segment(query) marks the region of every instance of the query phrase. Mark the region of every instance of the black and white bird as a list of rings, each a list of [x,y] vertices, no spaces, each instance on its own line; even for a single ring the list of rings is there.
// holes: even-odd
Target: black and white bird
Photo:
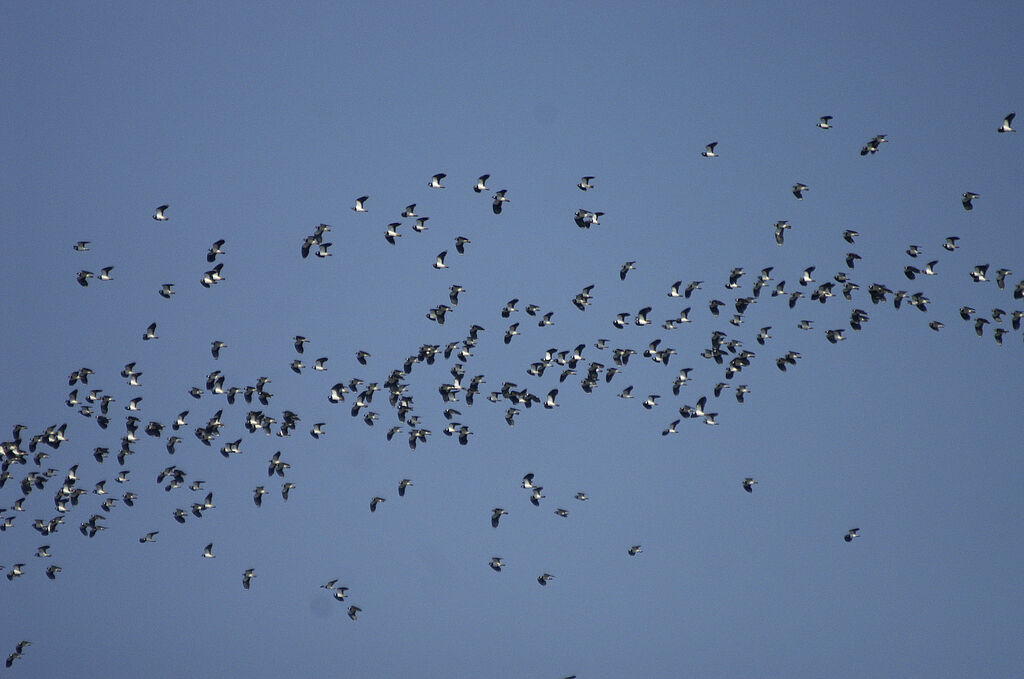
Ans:
[[[433,264],[433,268],[437,269],[441,269],[448,268],[444,261],[447,254],[447,249],[437,255],[435,263]]]
[[[440,183],[448,176],[444,173],[439,173],[432,176],[430,181],[427,185],[431,188],[440,189],[446,188]]]
[[[719,142],[715,141],[710,143],[706,145],[705,151],[700,154],[704,157],[709,158],[717,157],[718,154],[715,153],[715,148]]]
[[[849,529],[843,539],[847,542],[852,542],[855,538],[860,537],[859,528],[853,528]]]
[[[577,186],[580,190],[586,191],[594,187],[591,181],[596,177],[590,176],[583,176]]]
[[[799,182],[793,185],[792,190],[793,195],[799,200],[803,200],[803,192],[809,190],[808,186]]]
[[[870,154],[874,154],[878,151],[880,144],[888,142],[886,135],[877,135],[866,143],[864,147],[863,146],[859,155],[864,156]]]
[[[487,191],[486,182],[490,176],[489,174],[484,174],[479,177],[476,182],[473,189],[476,193],[481,193]]]
[[[966,192],[962,194],[962,204],[965,210],[969,211],[973,209],[973,200],[980,197],[979,194],[972,192]]]
[[[833,118],[830,114],[825,116],[821,116],[819,121],[816,125],[818,128],[826,130],[831,129],[832,126],[830,122]]]
[[[354,208],[352,206],[352,210],[358,213],[364,213],[369,211],[365,207],[365,203],[370,197],[365,195],[356,199]]]
[[[503,189],[496,192],[492,198],[493,199],[492,206],[492,210],[496,215],[501,214],[502,210],[503,204],[511,201],[506,197],[507,189]]]
[[[778,221],[774,224],[775,232],[775,237],[776,243],[780,246],[784,244],[784,234],[785,230],[792,228],[788,221],[782,220],[783,221]]]
[[[165,215],[165,211],[169,208],[169,205],[162,205],[157,207],[153,216],[151,217],[155,220],[160,221],[167,221],[168,217]]]
[[[753,493],[753,485],[757,484],[757,481],[750,477],[746,477],[742,483],[743,489],[748,493]]]
[[[998,133],[1016,132],[1011,126],[1013,120],[1015,116],[1015,113],[1011,112],[1004,119],[1001,125],[997,130]]]

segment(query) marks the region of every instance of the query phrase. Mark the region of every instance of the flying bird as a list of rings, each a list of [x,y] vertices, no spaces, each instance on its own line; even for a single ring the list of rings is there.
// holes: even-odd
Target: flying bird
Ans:
[[[431,188],[440,189],[446,188],[440,183],[448,176],[444,173],[439,173],[432,176],[430,181],[427,185]]]
[[[700,154],[704,157],[709,158],[718,157],[714,150],[718,143],[717,141],[710,143],[706,145],[705,151]]]
[[[163,213],[170,207],[167,205],[162,205],[157,207],[155,212],[152,218],[158,221],[167,221],[168,217]]]
[[[830,122],[834,117],[830,115],[821,116],[819,122],[815,125],[818,127],[825,130],[831,129],[832,126]]]
[[[365,202],[370,198],[367,196],[362,196],[357,198],[355,202],[355,206],[351,209],[358,213],[363,213],[368,211],[365,207]]]
[[[506,196],[507,190],[503,189],[496,192],[493,197],[492,210],[496,215],[502,212],[503,203],[510,201]]]
[[[1015,113],[1011,112],[1004,119],[1001,125],[996,131],[1000,133],[1013,132],[1017,131],[1010,127],[1015,116]]]

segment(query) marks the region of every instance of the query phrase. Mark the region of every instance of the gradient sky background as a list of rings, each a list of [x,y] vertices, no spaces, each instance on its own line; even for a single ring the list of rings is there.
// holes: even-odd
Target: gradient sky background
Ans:
[[[135,676],[708,677],[1018,676],[1024,655],[1021,422],[1023,333],[992,322],[979,339],[957,308],[1024,310],[1011,291],[1024,274],[1024,134],[995,134],[1006,113],[1023,110],[1020,3],[734,3],[730,5],[571,3],[197,4],[4,3],[0,8],[3,112],[0,199],[2,432],[21,422],[29,436],[66,421],[69,440],[38,467],[14,465],[0,501],[16,524],[0,536],[0,564],[26,563],[24,577],[0,581],[0,655],[32,640],[12,676]],[[464,448],[445,435],[438,390],[454,360],[416,365],[407,379],[417,413],[433,435],[415,451],[383,435],[397,419],[383,392],[371,403],[381,420],[372,428],[326,399],[331,384],[356,377],[380,383],[422,344],[462,340],[473,322],[485,327],[465,372],[487,376],[475,405],[455,404],[474,433]],[[655,338],[678,351],[667,368],[638,357],[588,396],[555,365],[539,379],[524,372],[547,349],[586,343],[585,359],[613,364],[596,339],[641,350]],[[849,274],[862,290],[823,304],[762,295],[737,329],[726,321],[763,266],[791,292],[805,266],[826,282],[852,250],[864,258]],[[117,460],[93,461],[95,446],[119,447],[127,401],[142,395],[142,423],[192,411],[176,456],[140,431],[128,484],[116,484]],[[102,500],[87,494],[57,533],[43,538],[30,524],[56,516],[52,496],[75,462],[84,487],[139,494],[134,509],[118,504],[94,540],[77,531]],[[746,404],[710,394],[723,369],[699,356],[714,329],[740,339],[757,357],[730,383],[750,385]],[[68,374],[86,365],[96,371],[88,384],[116,397],[108,431],[65,406]],[[484,396],[507,379],[541,396],[558,386],[558,409],[523,409],[514,428]],[[217,368],[237,387],[271,377],[269,407],[187,395]],[[201,498],[186,488],[164,493],[154,476],[174,463],[214,492],[216,508],[179,526],[170,513]],[[290,439],[245,433],[244,416],[250,408],[302,417]],[[866,287],[875,282],[930,297],[928,311],[871,304]],[[298,246],[320,221],[331,225],[332,258],[302,260]],[[704,394],[721,425],[684,420],[673,437],[659,433]],[[293,334],[309,337],[305,361],[328,355],[327,372],[291,372]],[[470,187],[483,172],[511,198],[500,217]],[[205,249],[224,238],[224,282],[204,290]],[[279,449],[296,487],[286,504],[265,468]],[[498,312],[511,297],[555,313],[548,329],[520,311],[506,321]],[[443,327],[424,318],[456,282],[467,289]],[[52,467],[58,475],[13,511],[24,475]],[[967,275],[982,263],[1014,270],[1004,291]],[[225,429],[209,449],[190,433],[223,407]],[[612,328],[614,315],[651,305],[653,326]],[[706,281],[690,301],[665,297],[677,279]],[[605,211],[600,226],[580,231],[571,219],[577,208]],[[409,202],[431,221],[419,235],[398,215]],[[115,280],[76,285],[75,272],[108,266]],[[936,259],[938,275],[906,280],[902,267]],[[528,471],[546,491],[539,509],[518,484]],[[351,589],[344,605],[318,586],[335,577]],[[689,305],[692,323],[674,331],[659,325]],[[594,304],[581,314],[569,301],[593,283]],[[130,360],[145,374],[134,388],[118,375]],[[857,152],[876,133],[891,140],[868,158]],[[672,377],[691,366],[693,381],[673,398]],[[853,307],[871,315],[859,334],[846,326]],[[792,349],[804,358],[783,374],[774,360]],[[222,459],[218,446],[241,437],[243,455]],[[790,220],[784,247],[775,245],[772,223]],[[733,266],[747,270],[735,292],[723,287]],[[396,247],[382,239],[390,221],[403,221]],[[488,523],[493,506],[510,511],[496,531]],[[426,187],[433,173],[447,172],[446,191]],[[964,190],[981,194],[970,213],[959,204]],[[843,327],[848,339],[832,346],[823,331]],[[716,320],[706,306],[713,297],[730,304]],[[257,484],[272,491],[258,510],[251,499]],[[506,346],[501,336],[513,320],[523,333]],[[431,269],[436,253],[448,249],[448,270]],[[811,187],[801,203],[789,191],[798,180]],[[461,257],[451,247],[457,234],[472,239]],[[214,338],[229,344],[215,362],[208,349]],[[405,476],[416,484],[400,500],[395,485]],[[591,192],[574,188],[583,174],[596,176]],[[240,585],[246,567],[258,574],[248,593]],[[663,396],[650,412],[639,405],[648,393]],[[759,347],[753,337],[770,324],[773,338]],[[177,284],[171,301],[157,295],[161,283]],[[962,238],[955,253],[939,247],[952,234]],[[486,566],[495,554],[508,562],[501,574]],[[314,441],[308,428],[323,421],[328,435]],[[373,515],[366,506],[374,494],[388,499]],[[629,259],[638,267],[621,282],[617,271]],[[841,240],[844,228],[861,232],[855,246]],[[364,609],[356,623],[345,616],[349,602]],[[43,572],[52,562],[64,570],[52,583]],[[760,481],[750,496],[740,486],[746,475]],[[369,214],[349,209],[365,193]],[[153,320],[160,339],[140,340]],[[699,155],[715,139],[720,158]],[[165,202],[169,222],[149,218]],[[615,398],[630,383],[638,399]],[[814,127],[827,113],[835,128]],[[32,556],[45,543],[53,558]]]

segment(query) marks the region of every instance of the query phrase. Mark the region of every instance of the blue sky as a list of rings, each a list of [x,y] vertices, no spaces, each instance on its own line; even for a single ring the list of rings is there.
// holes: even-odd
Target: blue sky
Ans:
[[[1020,100],[1022,10],[1013,4],[858,3],[687,7],[569,3],[336,6],[4,4],[0,209],[3,226],[0,360],[8,395],[0,405],[2,439],[20,422],[24,439],[66,422],[67,440],[38,466],[13,464],[0,503],[15,524],[0,535],[0,574],[23,562],[25,575],[0,584],[5,611],[0,656],[31,640],[11,675],[54,676],[72,666],[88,675],[347,676],[733,677],[1014,676],[1021,664],[1020,427],[1022,332],[1011,327],[1014,288],[1024,277],[1024,137],[995,131]],[[462,341],[473,323],[484,327],[464,372],[486,377],[474,404],[452,403],[473,433],[465,447],[446,435],[439,388],[456,360],[416,364],[405,381],[430,440],[410,451],[384,390],[368,406],[380,416],[373,428],[326,398],[335,382],[382,382],[422,345]],[[138,494],[134,508],[117,503],[94,539],[77,531],[104,499],[87,493],[55,534],[40,536],[31,522],[57,516],[52,497],[75,463],[82,489]],[[107,431],[66,405],[69,372],[93,368],[88,386],[114,397]],[[655,339],[677,351],[667,367],[637,356],[586,395],[579,385],[592,361],[613,367],[611,348],[645,349]],[[126,464],[92,459],[96,446],[119,449],[128,400],[141,395],[139,419],[168,425],[160,440],[141,433]],[[216,369],[239,388],[269,376],[267,407],[187,394]],[[717,329],[756,354],[716,399],[724,369],[700,355]],[[173,464],[204,484],[217,506],[179,526],[171,513],[204,497],[184,487],[165,493],[155,474]],[[501,404],[483,398],[507,380],[541,397],[558,387],[557,409],[523,408],[510,428]],[[806,295],[793,308],[766,288],[736,327],[727,322],[761,269]],[[563,384],[556,364],[538,378],[525,373],[546,351],[584,343],[584,360]],[[302,418],[289,438],[247,433],[242,426],[250,409]],[[870,283],[928,296],[927,311],[870,302]],[[861,286],[852,300],[810,301],[809,292],[841,271]],[[331,257],[302,259],[299,247],[318,223],[330,224]],[[223,283],[202,288],[208,247],[224,238]],[[673,436],[660,433],[703,395],[719,426],[684,418]],[[466,289],[442,326],[424,317],[456,283]],[[55,476],[14,510],[25,475],[53,468]],[[225,427],[209,449],[191,433],[221,409]],[[1010,269],[1004,290],[967,275],[980,264]],[[615,315],[649,306],[654,324],[613,328]],[[174,457],[163,446],[177,413],[191,411]],[[990,321],[980,339],[957,311],[966,304]],[[674,281],[705,281],[690,300],[666,297]],[[309,337],[302,374],[292,373],[294,334]],[[76,273],[111,266],[113,280],[76,284]],[[546,497],[536,508],[519,482],[530,471]],[[409,203],[430,220],[421,234],[399,215]],[[903,267],[936,261],[936,275],[907,280]],[[606,213],[586,231],[572,223],[579,208]],[[265,475],[276,450],[291,466],[284,479]],[[539,329],[526,304],[553,312],[554,325]],[[332,579],[350,588],[343,604],[319,586]],[[877,154],[861,157],[858,150],[876,134],[888,135]],[[590,284],[594,302],[581,314],[570,301]],[[667,330],[660,326],[689,306],[691,323]],[[135,387],[119,375],[128,361],[144,373]],[[674,397],[671,380],[687,367],[693,380]],[[783,374],[775,361],[789,350],[803,357]],[[218,448],[240,438],[242,454],[225,460]],[[870,315],[859,333],[847,324],[857,307]],[[494,216],[490,196],[502,188],[510,201]],[[734,267],[745,269],[736,290],[723,287]],[[396,220],[402,237],[389,246],[382,234]],[[817,282],[803,289],[796,282],[809,265]],[[496,530],[488,522],[496,506],[509,510]],[[444,191],[426,186],[436,172],[447,173]],[[505,320],[499,311],[513,297],[521,309]],[[771,225],[791,222],[780,248]],[[490,174],[486,194],[470,190],[481,174]],[[847,337],[833,346],[824,331],[840,327]],[[258,484],[270,491],[258,509],[251,498]],[[979,193],[970,212],[960,205],[964,191]],[[718,319],[708,312],[709,299],[727,302]],[[209,354],[211,340],[227,342],[218,361]],[[584,174],[596,177],[586,194],[574,186]],[[256,569],[251,590],[240,587],[245,569]],[[801,202],[790,191],[797,181],[810,187]],[[500,574],[487,567],[493,555],[508,562]],[[176,284],[170,301],[157,295],[162,283]],[[153,321],[160,339],[140,339]],[[368,214],[350,210],[366,194]],[[501,341],[513,321],[522,335]],[[446,270],[430,266],[447,249]],[[699,155],[714,140],[718,158]],[[168,222],[150,218],[165,203]],[[285,504],[281,482],[296,484]],[[399,499],[400,478],[415,484]]]

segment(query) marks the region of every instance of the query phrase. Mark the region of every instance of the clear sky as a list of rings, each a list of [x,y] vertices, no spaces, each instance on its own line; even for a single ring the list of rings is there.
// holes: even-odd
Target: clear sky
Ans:
[[[1021,417],[1024,332],[1011,326],[1024,269],[1024,133],[996,133],[1006,113],[1022,110],[1024,12],[1018,3],[603,3],[136,3],[7,3],[2,4],[0,303],[1,441],[23,423],[22,448],[52,425],[68,424],[60,447],[36,446],[50,457],[10,465],[0,504],[14,525],[0,534],[0,576],[22,562],[23,576],[0,580],[0,657],[29,641],[11,676],[76,676],[753,677],[1018,676],[1024,656]],[[331,404],[330,386],[356,378],[381,384],[423,345],[463,342],[473,323],[484,328],[469,357],[416,363],[402,381],[428,440],[410,451],[408,423],[388,442],[398,416],[384,388],[353,418],[354,392]],[[458,391],[454,421],[470,428],[467,446],[446,435],[440,386],[457,363],[485,379],[472,405]],[[702,355],[716,330],[755,354],[735,377]],[[485,398],[507,381],[543,399],[557,387],[556,408],[519,406],[514,427],[504,421],[510,401]],[[227,389],[269,377],[267,406],[208,392],[205,378],[217,369]],[[54,500],[73,464],[84,494],[50,536],[32,528],[59,516]],[[573,376],[555,362],[538,378],[525,372],[550,349],[569,350],[586,345]],[[928,297],[927,310],[870,301],[870,284]],[[223,281],[203,288],[207,249],[223,238]],[[810,293],[841,273],[860,288],[818,304]],[[331,256],[301,258],[300,246],[322,222]],[[772,279],[735,327],[729,321],[766,266]],[[683,418],[674,434],[660,434],[703,396],[718,425]],[[128,414],[139,417],[138,439],[123,466],[116,461]],[[105,431],[84,399],[93,388],[113,398]],[[208,448],[193,433],[222,409],[223,428]],[[178,524],[171,515],[209,493],[215,506]],[[277,420],[270,436],[243,427],[253,409]],[[165,491],[156,474],[172,464],[186,473],[182,487]],[[676,352],[665,367],[641,355],[655,339]],[[23,478],[50,470],[53,477],[19,503]],[[172,421],[189,410],[174,456],[165,451]],[[639,352],[606,383],[614,348]],[[689,299],[667,296],[677,280],[705,282]],[[308,337],[301,374],[292,371],[294,335]],[[401,211],[414,202],[428,229],[417,234]],[[604,213],[589,230],[573,224],[577,209]],[[544,491],[538,508],[520,482],[528,472]],[[286,410],[301,418],[289,437],[276,436]],[[78,530],[95,513],[107,516],[93,539]],[[595,362],[605,366],[589,395],[580,385]],[[279,450],[289,469],[268,479],[268,460]],[[332,579],[349,588],[342,603],[320,586]],[[443,326],[425,318],[439,304],[453,306]],[[588,285],[594,298],[582,313],[571,301]],[[68,386],[69,373],[90,367],[89,384]],[[131,361],[142,375],[133,387],[119,373]],[[782,373],[775,360],[792,350],[802,357]],[[692,379],[673,396],[672,380],[686,367]],[[859,150],[878,134],[888,135],[874,155]],[[869,315],[858,333],[848,323],[855,308]],[[509,200],[495,216],[491,196],[504,188]],[[395,246],[383,239],[388,223],[401,222]],[[973,283],[969,272],[987,263],[989,281]],[[688,306],[690,323],[661,327]],[[444,190],[427,187],[433,174],[447,173]],[[133,492],[134,506],[100,504]],[[489,523],[495,506],[508,510],[496,530]],[[143,433],[149,421],[166,425],[158,438]],[[777,246],[774,223],[791,223]],[[650,305],[650,326],[632,323]],[[240,438],[238,456],[218,451]],[[350,209],[365,194],[367,214]],[[486,172],[487,192],[471,190]],[[215,361],[210,342],[227,343]],[[167,222],[150,218],[165,203]],[[724,287],[739,266],[738,288]]]

